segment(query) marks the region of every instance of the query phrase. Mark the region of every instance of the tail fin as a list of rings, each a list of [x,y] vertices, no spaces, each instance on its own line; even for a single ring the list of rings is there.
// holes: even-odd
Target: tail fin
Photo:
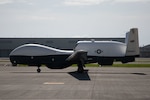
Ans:
[[[130,31],[126,33],[126,40],[125,41],[127,45],[126,54],[126,56],[139,56],[140,52],[139,54],[139,46],[138,33],[138,29],[137,28],[134,28],[130,29]]]

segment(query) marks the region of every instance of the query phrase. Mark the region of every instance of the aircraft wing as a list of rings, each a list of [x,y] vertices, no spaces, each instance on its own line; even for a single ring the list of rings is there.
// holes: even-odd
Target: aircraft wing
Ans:
[[[87,51],[81,50],[76,50],[78,51],[74,51],[74,53],[69,56],[66,60],[69,61],[79,61],[83,60],[83,61],[87,60]]]

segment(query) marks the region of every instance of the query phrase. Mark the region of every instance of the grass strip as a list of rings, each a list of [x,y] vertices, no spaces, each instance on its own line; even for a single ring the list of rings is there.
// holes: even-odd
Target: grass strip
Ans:
[[[104,66],[101,67],[123,67],[136,68],[144,68],[145,67],[150,68],[150,64],[114,64],[111,66],[106,66],[108,65]],[[96,63],[92,63],[90,64],[85,64],[86,67],[98,67],[101,66]],[[78,66],[75,64],[71,66],[76,67]]]
[[[145,67],[149,67],[150,69],[150,64],[114,64],[111,66],[116,67],[133,67],[137,68],[142,67],[140,68]]]

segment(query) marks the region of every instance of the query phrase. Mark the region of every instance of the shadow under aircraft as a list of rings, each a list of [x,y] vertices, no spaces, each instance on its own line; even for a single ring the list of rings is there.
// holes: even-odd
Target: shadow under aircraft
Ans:
[[[69,74],[75,78],[82,81],[90,81],[91,80],[88,74],[88,70],[84,70],[84,72],[82,73],[78,73],[77,71],[69,72],[67,73]]]

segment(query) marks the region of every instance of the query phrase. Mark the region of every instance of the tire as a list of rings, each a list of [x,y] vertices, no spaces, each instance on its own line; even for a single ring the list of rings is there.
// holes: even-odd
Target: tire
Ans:
[[[41,71],[42,70],[38,68],[37,71],[37,73],[40,73]]]
[[[17,66],[17,64],[16,63],[12,63],[12,66]]]

